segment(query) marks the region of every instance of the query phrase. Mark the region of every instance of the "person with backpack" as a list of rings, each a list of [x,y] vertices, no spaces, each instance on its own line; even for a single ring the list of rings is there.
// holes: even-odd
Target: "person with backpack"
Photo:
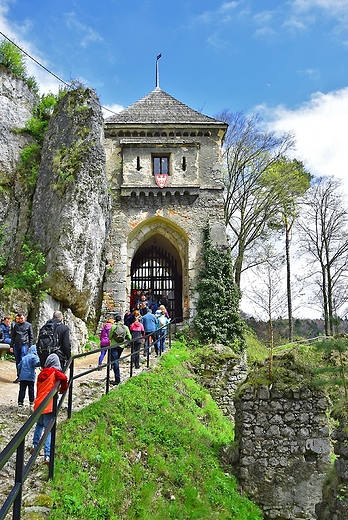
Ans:
[[[158,320],[156,316],[152,312],[150,308],[148,313],[143,316],[142,321],[145,331],[145,336],[144,351],[143,355],[146,357],[150,347],[150,337],[155,346],[157,342],[157,337],[156,332],[158,325]]]
[[[110,344],[109,336],[111,328],[114,323],[115,320],[113,318],[109,318],[104,325],[101,330],[100,335],[100,344],[101,352],[99,356],[98,363],[98,367],[101,367],[101,365],[105,356],[106,352],[106,350],[102,347],[106,347],[111,345]]]
[[[70,330],[68,326],[63,323],[63,315],[61,311],[55,311],[52,318],[45,323],[39,332],[36,345],[42,368],[44,367],[47,357],[52,353],[56,353],[59,359],[61,366],[61,370],[64,370],[66,363],[71,357]]]
[[[124,324],[122,323],[122,319],[121,315],[115,315],[115,321],[116,323],[112,325],[109,335],[110,344],[112,347],[110,350],[111,359],[115,377],[115,381],[110,381],[110,385],[118,385],[120,382],[120,376],[119,363],[118,361],[122,354],[124,347],[120,345],[125,342],[126,339],[131,341],[132,337],[129,328]]]
[[[130,329],[132,340],[133,338],[131,349],[132,356],[132,360],[136,369],[140,369],[140,352],[145,332],[144,327],[142,323],[142,315],[135,315],[135,321],[131,324]]]

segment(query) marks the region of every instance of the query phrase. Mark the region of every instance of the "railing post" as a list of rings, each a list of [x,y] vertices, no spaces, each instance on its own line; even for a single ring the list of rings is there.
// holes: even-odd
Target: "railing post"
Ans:
[[[51,441],[50,452],[49,475],[49,479],[53,480],[54,472],[55,448],[56,444],[56,437],[57,415],[57,407],[58,393],[56,393],[53,399],[53,412],[54,424],[51,430]]]
[[[25,442],[24,438],[20,444],[17,449],[16,459],[15,474],[15,484],[20,486],[19,487],[18,493],[14,501],[13,506],[13,520],[20,520],[21,516],[22,491],[23,483],[23,476],[24,458]]]
[[[151,346],[150,342],[150,338],[153,339],[151,334],[149,333],[147,336],[147,343],[146,360],[146,364],[147,368],[149,368],[150,362],[150,350]],[[145,338],[145,343],[146,345],[146,336]],[[144,346],[145,349],[145,345]]]
[[[131,349],[130,366],[130,377],[132,377],[133,373],[133,365],[134,359],[133,361],[134,351],[135,342],[136,341],[132,340],[131,345]]]
[[[172,340],[172,325],[170,321],[168,325],[169,330],[168,339],[168,346],[169,350],[171,348]],[[175,323],[174,326],[176,325]]]
[[[72,415],[72,407],[73,387],[74,367],[74,359],[73,357],[70,366],[69,380],[70,380],[69,384],[68,403],[68,418],[70,419]]]
[[[107,395],[109,393],[110,381],[110,372],[111,364],[110,366],[111,360],[111,350],[110,347],[107,351],[107,362],[106,381],[106,389],[105,391]]]

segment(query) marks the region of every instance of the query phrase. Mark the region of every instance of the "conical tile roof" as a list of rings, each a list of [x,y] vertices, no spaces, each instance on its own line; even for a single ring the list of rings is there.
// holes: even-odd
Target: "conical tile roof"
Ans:
[[[105,120],[106,123],[127,124],[184,124],[224,125],[226,124],[192,109],[165,92],[157,86],[154,90],[144,97],[117,114],[110,117]]]

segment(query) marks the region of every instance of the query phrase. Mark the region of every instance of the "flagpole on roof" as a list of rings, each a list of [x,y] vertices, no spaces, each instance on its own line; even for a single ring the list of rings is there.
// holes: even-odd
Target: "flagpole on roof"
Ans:
[[[158,61],[162,56],[162,54],[158,54],[160,55],[157,55],[156,62],[156,88],[159,88],[159,76]]]

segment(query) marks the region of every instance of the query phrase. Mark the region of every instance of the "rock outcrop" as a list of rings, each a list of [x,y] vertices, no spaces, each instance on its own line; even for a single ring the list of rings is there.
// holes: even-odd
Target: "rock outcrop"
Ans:
[[[105,171],[104,132],[101,108],[97,95],[93,90],[79,87],[67,92],[56,108],[51,118],[43,146],[40,166],[36,182],[35,177],[29,181],[30,173],[19,169],[22,151],[35,141],[24,129],[39,101],[38,96],[30,90],[25,81],[0,66],[0,262],[5,267],[5,273],[22,271],[22,249],[24,237],[37,245],[45,257],[47,277],[45,282],[50,294],[44,302],[32,301],[29,293],[22,290],[0,291],[0,314],[17,312],[21,308],[27,313],[36,333],[44,321],[51,317],[54,310],[62,310],[71,331],[73,352],[79,352],[88,339],[86,323],[96,323],[99,317],[105,268],[104,249],[109,230],[110,199]]]
[[[41,162],[33,201],[31,225],[34,237],[45,256],[48,275],[46,283],[53,298],[61,302],[65,308],[70,308],[75,315],[84,320],[94,318],[94,309],[101,297],[101,289],[105,266],[103,254],[108,229],[109,209],[109,201],[105,171],[105,156],[103,144],[103,121],[99,100],[93,90],[81,88],[68,93],[58,106],[51,119],[44,143]]]
[[[15,267],[20,251],[22,237],[28,230],[28,211],[30,207],[31,199],[30,191],[17,174],[17,169],[20,158],[21,151],[31,142],[32,138],[17,131],[22,130],[32,114],[33,108],[38,101],[38,97],[30,90],[25,82],[0,65],[0,231],[2,238],[1,251],[5,256],[5,260],[10,268]]]

